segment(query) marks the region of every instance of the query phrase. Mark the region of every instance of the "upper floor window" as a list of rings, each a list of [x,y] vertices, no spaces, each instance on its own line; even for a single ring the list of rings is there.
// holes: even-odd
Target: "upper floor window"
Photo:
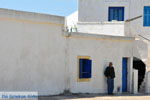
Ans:
[[[150,6],[145,6],[144,9],[144,26],[150,26]]]
[[[108,20],[110,21],[115,20],[120,21],[124,21],[124,7],[109,7],[109,15]]]

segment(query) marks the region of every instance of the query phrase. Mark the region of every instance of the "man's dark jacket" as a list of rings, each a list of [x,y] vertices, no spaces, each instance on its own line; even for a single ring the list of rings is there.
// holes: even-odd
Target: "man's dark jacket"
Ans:
[[[111,79],[115,78],[115,72],[114,67],[107,67],[104,73],[107,78],[113,78]]]

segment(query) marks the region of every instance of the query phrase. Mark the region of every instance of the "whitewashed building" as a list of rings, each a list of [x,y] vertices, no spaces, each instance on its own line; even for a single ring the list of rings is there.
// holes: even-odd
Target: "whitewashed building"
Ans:
[[[139,89],[142,93],[145,90],[141,90],[146,86],[149,86],[148,81],[145,77],[145,70],[148,65],[147,61],[148,57],[148,39],[144,37],[137,37],[136,31],[132,32],[132,24],[136,25],[134,21],[141,20],[142,17],[133,18],[139,14],[134,14],[131,17],[128,16],[129,10],[129,4],[130,4],[128,0],[85,0],[79,0],[79,11],[66,18],[64,17],[52,15],[35,13],[29,12],[18,11],[6,9],[0,9],[0,72],[1,70],[0,79],[0,91],[37,91],[41,95],[54,95],[64,93],[68,91],[71,93],[107,93],[106,79],[104,75],[104,71],[107,66],[109,62],[113,62],[115,69],[116,73],[114,93],[119,93],[137,93]],[[109,6],[118,6],[125,11],[125,16],[123,21],[108,21],[108,17],[107,13]],[[137,71],[134,71],[135,69],[140,71],[141,77],[137,76]],[[73,28],[72,30],[68,30],[68,28]],[[128,12],[125,10],[128,9]],[[146,4],[148,5],[148,1]],[[124,6],[125,8],[121,7]],[[75,31],[77,32],[70,32]]]
[[[78,20],[78,31],[83,32],[95,33],[108,35],[123,36],[128,35],[128,36],[140,34],[145,36],[146,38],[149,34],[148,35],[149,30],[149,27],[145,27],[148,25],[144,25],[148,23],[144,22],[144,16],[148,15],[145,11],[144,13],[144,9],[148,8],[150,4],[150,1],[148,0],[78,0],[78,13],[75,13],[72,15],[77,16],[79,16],[75,18],[71,17],[75,20]],[[119,12],[120,10],[120,15],[117,15],[117,11]],[[94,27],[90,27],[91,24]],[[119,22],[116,20],[121,20]],[[115,14],[116,12],[116,16]],[[114,17],[113,15],[114,13]],[[127,27],[126,25],[127,23]]]
[[[135,37],[136,39],[134,46],[136,51],[135,52],[139,55],[134,55],[133,65],[134,69],[138,69],[140,71],[138,75],[138,87],[140,92],[144,90],[146,86],[149,83],[145,83],[147,76],[147,74],[143,75],[140,74],[144,73],[143,74],[146,72],[144,71],[149,71],[150,61],[150,52],[149,54],[150,48],[150,1],[148,0],[78,0],[78,15],[73,15],[75,16],[79,16],[75,19],[72,17],[75,20],[79,19],[78,20],[77,24],[76,22],[77,31],[83,33],[98,34],[103,35],[120,36],[124,36]],[[140,66],[144,66],[145,67],[140,67]],[[138,66],[138,68],[136,67],[134,66]],[[72,24],[67,24],[70,25]]]

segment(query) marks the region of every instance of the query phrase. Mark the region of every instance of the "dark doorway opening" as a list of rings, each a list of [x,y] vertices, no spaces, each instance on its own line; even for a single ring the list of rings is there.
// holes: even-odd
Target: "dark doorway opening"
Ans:
[[[143,81],[144,81],[146,69],[146,67],[145,63],[141,60],[135,57],[134,56],[133,64],[133,68],[137,70],[138,70],[138,92],[140,90],[140,86],[141,86]]]

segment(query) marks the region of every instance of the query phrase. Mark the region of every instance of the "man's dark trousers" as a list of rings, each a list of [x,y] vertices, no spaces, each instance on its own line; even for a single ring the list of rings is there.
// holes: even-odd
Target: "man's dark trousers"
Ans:
[[[114,86],[114,79],[112,78],[107,78],[108,91],[108,94],[113,94]]]

